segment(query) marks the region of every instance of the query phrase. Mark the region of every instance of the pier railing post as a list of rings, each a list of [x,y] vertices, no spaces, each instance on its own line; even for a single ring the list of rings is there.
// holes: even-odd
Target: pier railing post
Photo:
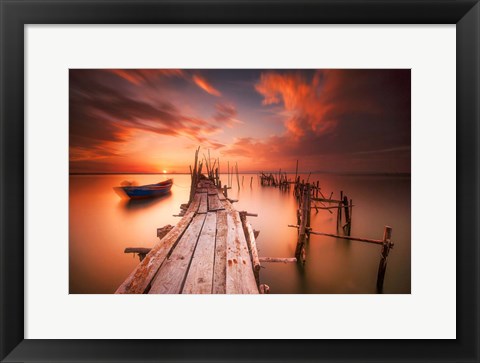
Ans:
[[[385,273],[387,265],[387,261],[390,250],[393,246],[391,242],[392,228],[389,226],[385,226],[384,231],[382,250],[379,265],[377,277],[377,293],[383,293],[383,286]]]

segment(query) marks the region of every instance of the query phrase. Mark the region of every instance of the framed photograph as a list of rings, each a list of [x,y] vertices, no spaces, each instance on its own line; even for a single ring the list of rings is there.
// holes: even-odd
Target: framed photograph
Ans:
[[[63,1],[2,1],[2,116],[1,361],[330,361],[478,361],[478,181],[480,4],[476,1],[401,2],[199,2]]]

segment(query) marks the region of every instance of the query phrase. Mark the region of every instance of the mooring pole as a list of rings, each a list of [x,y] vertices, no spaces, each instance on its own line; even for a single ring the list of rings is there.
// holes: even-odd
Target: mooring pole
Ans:
[[[348,198],[345,194],[343,200],[343,201],[345,213],[345,217],[346,223],[344,231],[349,237],[350,234],[350,210],[348,204]]]
[[[308,183],[303,190],[303,196],[301,204],[300,222],[299,226],[298,237],[296,249],[295,254],[297,261],[301,261],[304,265],[306,258],[305,245],[308,231],[307,230],[308,226],[307,223],[309,222],[310,206],[309,199],[310,201],[310,186]]]
[[[382,250],[381,254],[381,258],[379,264],[377,279],[377,293],[383,293],[383,286],[385,273],[387,265],[387,261],[390,250],[393,246],[391,242],[392,228],[389,226],[385,226],[384,231]]]
[[[307,195],[306,200],[306,204],[304,209],[306,213],[307,221],[306,225],[308,229],[311,225],[311,194],[312,192],[310,184],[307,183],[307,189],[306,191]]]
[[[337,232],[339,228],[339,225],[341,225],[342,217],[342,202],[341,202],[343,199],[343,191],[340,191],[340,197],[338,205],[337,214]]]

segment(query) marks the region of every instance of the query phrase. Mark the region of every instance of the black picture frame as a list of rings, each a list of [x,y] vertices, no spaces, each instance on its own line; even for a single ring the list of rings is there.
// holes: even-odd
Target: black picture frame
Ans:
[[[65,361],[220,361],[243,362],[298,361],[427,362],[479,362],[479,214],[479,147],[480,7],[478,0],[402,1],[357,1],[353,0],[335,1],[280,0],[276,1],[217,1],[211,0],[185,1],[57,0],[39,1],[1,0],[1,120],[0,124],[1,148],[1,181],[0,185],[1,205],[1,234],[0,357],[4,362]],[[92,340],[24,340],[24,78],[24,25],[29,24],[155,24],[160,23],[180,23],[203,24],[211,23],[276,24],[456,24],[457,97],[456,129],[457,161],[457,222],[457,339],[453,340]],[[425,198],[443,197],[431,195]],[[384,322],[388,326],[388,315]]]

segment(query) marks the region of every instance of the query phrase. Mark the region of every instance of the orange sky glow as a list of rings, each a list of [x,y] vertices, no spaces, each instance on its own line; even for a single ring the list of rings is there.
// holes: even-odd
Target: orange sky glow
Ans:
[[[411,87],[410,70],[269,70],[257,69],[233,70],[116,69],[71,69],[69,80],[70,173],[122,172],[147,173],[188,173],[196,149],[199,145],[204,153],[220,159],[220,172],[226,172],[227,161],[238,163],[240,172],[274,171],[279,169],[293,171],[298,158],[301,171],[306,172],[409,173],[411,153],[411,123],[410,119]]]

